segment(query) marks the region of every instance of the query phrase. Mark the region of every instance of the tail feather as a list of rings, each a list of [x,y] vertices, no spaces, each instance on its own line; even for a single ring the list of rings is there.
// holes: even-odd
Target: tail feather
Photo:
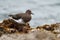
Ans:
[[[13,15],[8,15],[14,19],[18,20],[19,18],[17,16]]]

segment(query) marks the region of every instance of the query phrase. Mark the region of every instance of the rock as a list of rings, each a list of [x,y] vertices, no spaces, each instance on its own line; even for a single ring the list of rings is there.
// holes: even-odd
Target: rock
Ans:
[[[42,26],[39,26],[35,29],[43,29],[49,31],[53,31],[55,29],[51,26],[46,24]]]
[[[45,30],[52,31],[55,29],[51,27],[53,26],[48,25],[44,25],[43,27]]]
[[[3,23],[0,23],[0,27],[2,24]]]
[[[2,27],[0,27],[0,36],[3,36],[1,35],[6,33],[6,32],[4,28]]]
[[[41,29],[43,27],[39,26],[37,27],[35,28],[37,29]]]
[[[31,28],[30,25],[27,23],[27,24],[21,24],[21,23],[18,23],[11,19],[3,20],[3,22],[2,23],[0,23],[0,36],[3,37],[3,38],[0,38],[0,39],[3,39],[4,40],[3,38],[5,38],[5,39],[7,40],[8,38],[12,38],[12,40],[15,40],[15,38],[12,38],[12,36],[14,37],[16,37],[16,40],[18,40],[19,39],[20,40],[21,39],[21,40],[59,40],[60,39],[60,23],[52,24],[50,25],[45,24],[45,25],[42,26],[39,26],[35,28]],[[23,33],[18,35],[17,35],[17,31],[18,33]],[[2,35],[4,34],[5,35],[5,37],[3,36]],[[22,38],[21,38],[21,35],[23,35]],[[26,32],[27,34],[25,34]],[[9,37],[10,35],[11,37]],[[17,38],[16,36],[18,36]],[[8,35],[8,34],[10,34]],[[16,33],[16,34],[15,33]],[[13,35],[12,34],[13,34]],[[6,35],[7,35],[7,36]],[[12,36],[11,36],[12,35]],[[7,38],[7,39],[6,39]],[[24,38],[24,39],[23,39]]]
[[[13,33],[17,31],[16,30],[19,32],[25,32],[23,31],[27,32],[30,28],[30,25],[28,23],[27,25],[25,24],[18,23],[11,19],[6,19],[8,20],[3,20],[3,21],[0,26],[5,29],[5,31],[9,33]],[[13,30],[12,31],[12,29],[13,29]]]

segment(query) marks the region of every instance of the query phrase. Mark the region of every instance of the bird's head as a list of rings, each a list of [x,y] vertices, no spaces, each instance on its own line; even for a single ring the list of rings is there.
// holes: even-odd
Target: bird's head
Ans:
[[[32,10],[26,10],[26,13],[31,15],[32,13],[32,15],[34,14],[30,11]]]

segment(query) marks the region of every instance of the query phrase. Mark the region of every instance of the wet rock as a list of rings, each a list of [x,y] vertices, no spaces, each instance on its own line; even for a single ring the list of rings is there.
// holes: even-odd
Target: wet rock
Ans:
[[[52,26],[48,25],[44,25],[43,27],[44,29],[49,31],[53,31],[54,29]]]
[[[55,26],[54,29],[53,33],[56,34],[60,34],[60,23],[57,23],[53,26]]]
[[[41,29],[43,27],[39,26],[37,27],[35,28],[37,29]]]
[[[19,32],[26,32],[27,34],[27,32],[30,28],[30,26],[27,22],[27,25],[25,24],[18,23],[11,19],[6,19],[8,20],[3,20],[3,21],[0,26],[5,29],[5,31],[9,33],[13,33],[17,31],[16,30]]]
[[[35,29],[43,29],[49,31],[53,31],[55,29],[51,26],[46,24],[42,26],[39,26]]]
[[[25,27],[24,26],[23,31],[24,33],[28,33],[28,29]]]
[[[0,23],[0,27],[2,24],[3,23]]]
[[[4,28],[2,27],[0,27],[0,36],[3,36],[1,35],[6,33],[6,32]]]
[[[3,36],[3,38],[0,38],[4,40],[3,38],[5,38],[7,40],[8,38],[12,38],[12,40],[15,40],[16,37],[16,40],[18,40],[19,39],[20,40],[21,39],[21,40],[57,40],[58,39],[59,40],[60,39],[60,23],[52,24],[50,25],[45,24],[45,25],[42,26],[39,26],[35,28],[31,28],[30,25],[27,23],[27,24],[21,24],[21,23],[20,24],[11,19],[3,20],[3,22],[2,23],[0,23],[0,35],[2,37],[3,34],[6,34],[5,36]],[[19,33],[24,33],[24,34],[19,34],[18,36],[17,34],[12,35],[13,33],[19,32]],[[23,35],[22,38],[21,38],[21,35]],[[12,36],[15,37],[15,38],[12,38]],[[27,34],[25,34],[26,32]],[[8,34],[9,34],[9,35]],[[11,35],[12,35],[12,36]],[[11,36],[11,37],[10,36]],[[17,36],[17,37],[16,36]],[[8,38],[7,38],[8,37]],[[7,39],[6,38],[7,38]],[[24,39],[23,39],[24,38]]]

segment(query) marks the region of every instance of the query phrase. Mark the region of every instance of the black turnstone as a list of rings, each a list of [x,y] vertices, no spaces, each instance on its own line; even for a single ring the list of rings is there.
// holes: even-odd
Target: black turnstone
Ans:
[[[28,10],[24,13],[19,13],[15,15],[9,15],[12,19],[19,23],[22,23],[20,22],[25,23],[26,23],[30,21],[31,19],[31,14],[34,14],[30,11],[32,10]]]

